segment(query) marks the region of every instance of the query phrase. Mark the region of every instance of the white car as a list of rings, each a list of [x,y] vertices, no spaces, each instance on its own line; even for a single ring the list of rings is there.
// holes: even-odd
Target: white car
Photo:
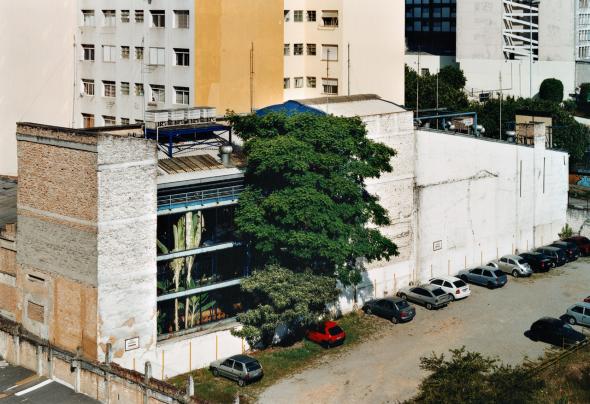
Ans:
[[[468,284],[460,279],[456,277],[450,276],[441,276],[430,279],[429,282],[430,284],[438,286],[451,296],[452,300],[458,300],[466,298],[471,294],[470,288]]]

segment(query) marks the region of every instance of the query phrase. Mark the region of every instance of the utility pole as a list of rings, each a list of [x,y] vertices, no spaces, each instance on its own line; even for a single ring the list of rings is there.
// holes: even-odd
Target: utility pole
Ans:
[[[347,48],[347,58],[348,56],[347,64],[347,82],[348,80],[347,87],[347,93],[349,97],[350,95],[350,69],[351,65],[350,60],[350,43],[348,43]]]
[[[499,106],[500,104],[499,115],[499,138],[501,141],[502,137],[502,106],[503,98],[502,79],[502,72],[500,69],[499,75],[500,95],[500,101]]]
[[[438,118],[439,112],[439,78],[440,68],[437,72],[436,77],[436,115],[437,113],[436,125],[437,131],[439,128],[439,122]]]
[[[419,114],[419,90],[420,70],[420,49],[418,53],[417,69],[417,73],[416,92],[416,118],[418,118]]]
[[[532,77],[533,55],[533,32],[532,28],[533,22],[533,14],[532,10],[533,4],[533,0],[529,0],[529,21],[530,25],[529,26],[530,44],[529,49],[530,47],[529,68],[529,96],[531,99],[533,95],[532,91]]]
[[[329,66],[330,54],[330,50],[328,47],[327,51],[326,62],[326,80],[328,84],[329,85],[330,85],[329,76]],[[329,102],[329,94],[326,90],[326,114],[328,114]]]
[[[250,56],[250,108],[251,112],[254,112],[254,46],[252,41],[251,45]]]

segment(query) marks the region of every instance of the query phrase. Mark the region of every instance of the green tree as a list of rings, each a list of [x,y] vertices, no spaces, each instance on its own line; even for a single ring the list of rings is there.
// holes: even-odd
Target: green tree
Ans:
[[[444,82],[453,87],[457,89],[463,89],[466,84],[466,78],[462,70],[458,67],[449,65],[444,67],[440,69],[439,74],[439,80]]]
[[[365,179],[379,177],[382,173],[391,171],[390,159],[396,154],[393,149],[369,139],[361,119],[299,114],[290,117],[283,114],[269,114],[263,117],[252,115],[230,117],[232,124],[245,141],[244,149],[249,161],[245,176],[247,187],[240,197],[235,220],[240,236],[251,246],[256,266],[263,267],[269,264],[277,264],[298,272],[311,269],[317,274],[336,275],[345,286],[360,282],[360,269],[357,260],[362,257],[368,261],[387,259],[397,254],[397,247],[376,228],[368,224],[385,225],[390,223],[386,210],[380,205],[377,197],[366,191]]]
[[[296,272],[277,266],[270,266],[255,272],[252,276],[244,280],[241,287],[249,304],[252,308],[244,313],[238,315],[238,320],[244,325],[240,330],[234,331],[234,335],[246,338],[249,344],[253,346],[268,346],[272,343],[273,337],[278,326],[285,325],[292,329],[296,330],[306,326],[318,320],[319,316],[326,312],[327,305],[334,302],[338,294],[334,277],[315,275],[310,271]]]
[[[469,106],[467,96],[463,90],[465,78],[462,71],[457,68],[451,66],[442,69],[438,75],[438,104],[439,108],[445,108],[451,111],[459,110],[463,110]],[[420,76],[412,69],[406,65],[405,70],[405,106],[409,109],[416,109],[417,80],[419,83],[419,104],[420,110],[437,108],[437,75],[424,74]]]
[[[587,114],[590,113],[590,83],[582,83],[580,87],[580,93],[578,97],[578,108],[582,111]]]
[[[467,352],[464,347],[460,349],[450,350],[451,355],[448,359],[443,355],[433,354],[429,357],[421,358],[420,367],[430,373],[422,382],[419,387],[419,393],[413,402],[426,404],[433,403],[472,403],[483,404],[501,403],[510,404],[535,402],[535,398],[543,386],[543,382],[533,376],[525,368],[502,365],[495,359],[486,357],[479,353]]]
[[[564,93],[564,88],[562,83],[560,80],[553,78],[549,78],[544,80],[541,84],[539,92],[539,98],[543,100],[552,102],[561,103],[563,99]]]

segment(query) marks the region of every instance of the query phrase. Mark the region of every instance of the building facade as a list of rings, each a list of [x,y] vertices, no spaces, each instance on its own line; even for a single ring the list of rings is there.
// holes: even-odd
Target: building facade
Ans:
[[[283,83],[285,100],[325,96],[346,95],[362,93],[377,93],[387,99],[402,104],[404,100],[403,62],[404,58],[404,14],[403,3],[384,0],[375,0],[368,3],[351,0],[327,0],[320,3],[310,0],[284,0],[284,44],[285,66]]]
[[[407,52],[424,52],[435,55],[454,55],[456,42],[456,0],[405,0],[405,31]]]

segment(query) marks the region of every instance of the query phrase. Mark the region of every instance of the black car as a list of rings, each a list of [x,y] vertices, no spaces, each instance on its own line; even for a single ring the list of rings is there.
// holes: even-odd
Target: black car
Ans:
[[[567,261],[566,254],[564,250],[556,247],[549,246],[545,246],[536,249],[535,252],[539,252],[549,257],[554,260],[556,266],[561,266],[568,262]]]
[[[564,321],[563,320],[549,317],[544,317],[532,323],[529,333],[532,340],[536,341],[538,340],[562,347],[574,345],[583,341],[586,339],[585,335],[577,331]]]
[[[568,261],[573,261],[577,260],[580,256],[581,252],[579,248],[576,244],[572,242],[562,241],[556,241],[550,245],[559,248],[564,248],[568,258]]]
[[[399,322],[406,322],[410,321],[414,318],[416,313],[415,308],[406,301],[400,298],[393,297],[391,298],[375,299],[365,303],[362,309],[366,314],[373,314],[389,320],[395,324]]]
[[[531,268],[534,272],[547,272],[556,265],[554,261],[549,257],[541,253],[533,252],[526,253],[520,253],[519,256],[529,264]]]

